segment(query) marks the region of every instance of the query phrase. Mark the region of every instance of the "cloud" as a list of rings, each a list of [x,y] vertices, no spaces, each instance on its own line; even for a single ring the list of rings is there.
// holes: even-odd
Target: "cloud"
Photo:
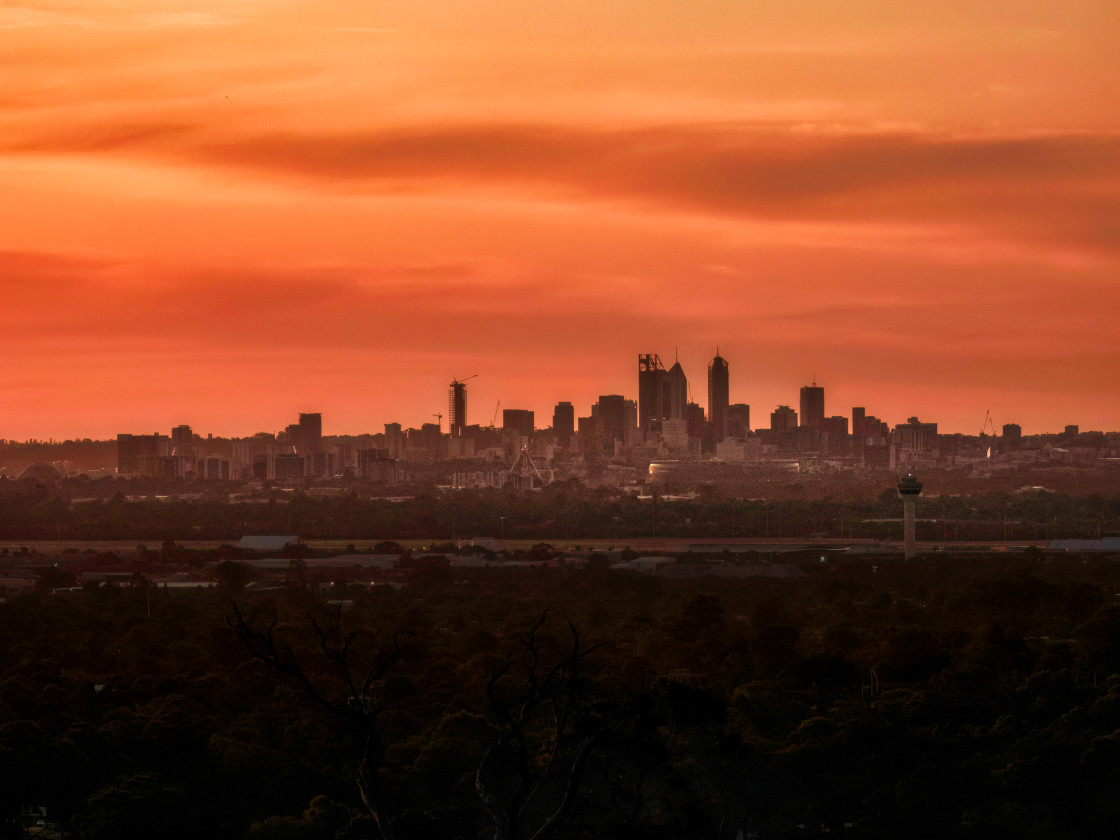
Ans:
[[[294,179],[309,189],[416,194],[440,190],[475,191],[482,195],[506,192],[577,202],[619,202],[648,209],[773,219],[986,225],[1001,235],[1065,239],[1091,249],[1115,250],[1120,244],[1120,135],[1100,134],[1003,137],[932,137],[913,133],[820,135],[736,125],[674,125],[632,130],[606,130],[554,125],[465,125],[343,133],[232,133],[207,121],[179,120],[83,125],[6,142],[9,152],[134,155],[172,159],[179,165],[242,169],[269,178]]]

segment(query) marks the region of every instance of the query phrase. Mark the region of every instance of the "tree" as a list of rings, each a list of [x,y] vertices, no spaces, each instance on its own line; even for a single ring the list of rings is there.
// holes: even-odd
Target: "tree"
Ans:
[[[380,716],[405,690],[401,685],[390,685],[389,675],[401,657],[400,639],[405,633],[396,633],[391,644],[369,651],[369,636],[360,630],[343,630],[340,611],[324,616],[309,609],[308,618],[318,652],[317,662],[308,662],[305,649],[299,656],[295,645],[278,635],[278,620],[275,616],[264,630],[255,628],[256,612],[245,616],[236,602],[232,602],[228,623],[253,656],[287,677],[318,707],[354,726],[363,735],[357,782],[362,798],[382,837],[391,840],[396,837],[395,823],[399,816],[391,795],[379,772],[383,751],[378,724]]]
[[[599,723],[586,707],[580,669],[587,656],[602,645],[584,646],[576,626],[568,621],[571,643],[567,649],[558,648],[542,632],[548,611],[525,633],[518,637],[518,650],[512,650],[487,683],[486,691],[497,739],[483,757],[476,772],[476,789],[493,823],[495,840],[539,840],[550,834],[571,803],[588,753],[600,731]]]

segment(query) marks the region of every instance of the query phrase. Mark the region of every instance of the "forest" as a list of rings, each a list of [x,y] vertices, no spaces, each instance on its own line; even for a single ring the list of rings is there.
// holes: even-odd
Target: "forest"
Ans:
[[[927,555],[910,562],[854,557],[794,566],[784,578],[670,578],[614,571],[594,562],[581,569],[455,570],[433,564],[417,569],[405,584],[314,593],[295,578],[271,593],[249,595],[231,574],[221,589],[193,593],[91,586],[73,592],[28,592],[0,606],[0,837],[39,835],[89,840],[216,837],[243,840],[357,840],[361,838],[715,838],[841,835],[855,837],[1113,837],[1120,782],[1120,569],[1112,559],[1025,554]]]
[[[730,497],[714,486],[702,486],[693,498],[666,499],[655,487],[645,499],[613,489],[588,487],[575,480],[558,482],[532,494],[495,489],[441,493],[429,488],[408,496],[388,498],[362,495],[355,488],[333,495],[317,495],[306,490],[271,490],[267,498],[234,500],[220,484],[195,495],[131,495],[129,482],[102,481],[112,492],[104,499],[72,500],[62,488],[0,480],[0,540],[236,540],[247,534],[297,534],[306,539],[450,539],[480,536],[562,543],[590,539],[740,537],[757,538],[825,536],[842,539],[898,539],[901,513],[895,476],[880,480],[876,492],[854,497],[809,496],[752,498]],[[968,494],[938,493],[932,481],[918,503],[919,541],[1009,540],[1043,543],[1051,539],[1097,537],[1120,532],[1120,492],[1068,493],[1031,489],[1026,492],[991,490]],[[191,485],[181,483],[172,488],[182,492]]]

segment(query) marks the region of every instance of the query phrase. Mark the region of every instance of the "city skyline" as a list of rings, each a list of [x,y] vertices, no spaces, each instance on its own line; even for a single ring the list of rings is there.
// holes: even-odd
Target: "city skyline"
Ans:
[[[554,399],[547,411],[510,405],[498,400],[489,419],[471,414],[466,407],[472,400],[465,380],[453,380],[447,387],[448,413],[435,412],[412,423],[393,417],[379,418],[366,427],[356,428],[345,425],[323,431],[322,412],[299,411],[297,425],[286,425],[287,416],[276,416],[272,425],[245,432],[230,432],[222,428],[203,428],[194,421],[182,424],[183,417],[176,418],[172,431],[187,429],[202,437],[209,435],[231,439],[248,438],[261,433],[302,437],[309,422],[314,424],[313,437],[379,435],[389,426],[418,430],[425,426],[437,426],[443,435],[458,437],[450,422],[459,405],[464,413],[459,428],[517,428],[524,417],[531,426],[535,415],[541,418],[535,430],[552,429],[556,410],[564,406],[574,425],[575,417],[592,415],[601,399],[623,400],[634,404],[637,430],[640,438],[658,412],[643,421],[638,409],[642,376],[638,373],[630,387],[614,394],[601,393],[584,404],[561,398]],[[855,434],[856,419],[879,413],[876,407],[864,404],[840,405],[826,387],[814,379],[793,395],[800,397],[776,404],[767,409],[741,401],[751,412],[750,431],[774,428],[773,411],[786,411],[793,419],[792,428],[807,427],[823,430],[822,421],[839,418],[850,424],[847,434]],[[1114,432],[1118,429],[1087,427],[1073,420],[1053,429],[1033,429],[1018,419],[997,419],[989,410],[976,429],[953,429],[940,422],[937,414],[919,415],[911,413],[902,418],[886,414],[881,419],[891,428],[912,423],[914,419],[940,426],[942,434],[999,436],[1004,426],[1016,427],[1016,433],[1030,436],[1060,434],[1073,427],[1082,432]],[[700,407],[707,425],[714,421],[710,412],[711,370],[710,363],[705,369],[705,380],[696,384],[704,394],[695,393],[692,379],[687,379],[688,403]],[[100,438],[90,435],[71,435],[57,440],[90,438],[111,440],[121,434],[148,435],[148,424],[135,422]],[[720,353],[709,361],[721,363],[720,383],[734,376],[728,372],[734,369]],[[667,369],[660,368],[659,387],[668,395]],[[657,358],[648,354],[638,354],[640,368],[646,359]],[[811,394],[812,410],[806,414],[806,393]],[[735,391],[731,387],[730,409],[736,408]],[[672,369],[687,375],[676,358]],[[662,405],[659,414],[669,419],[671,411]],[[51,436],[33,435],[27,439],[46,440]],[[0,429],[0,439],[19,441],[14,437],[5,437]],[[716,433],[716,439],[734,435]],[[164,432],[153,426],[154,434],[160,435]]]
[[[0,280],[6,327],[0,334],[0,437],[68,439],[191,425],[235,437],[273,430],[299,412],[322,412],[330,434],[357,434],[393,420],[415,428],[449,411],[448,383],[471,376],[468,422],[487,425],[498,406],[531,410],[543,426],[562,399],[582,415],[601,394],[634,397],[633,353],[679,357],[696,403],[705,406],[705,368],[717,349],[730,365],[730,402],[752,405],[753,426],[815,379],[827,389],[829,415],[860,406],[894,424],[914,415],[974,435],[988,414],[1027,433],[1120,428],[1120,283],[1120,117],[1113,106],[1120,8],[1101,0],[922,8],[865,0],[830,9],[805,0],[681,3],[491,2],[478,9],[438,0],[421,4],[278,0],[273,4],[136,2],[25,0],[0,7],[8,95],[0,105]]]

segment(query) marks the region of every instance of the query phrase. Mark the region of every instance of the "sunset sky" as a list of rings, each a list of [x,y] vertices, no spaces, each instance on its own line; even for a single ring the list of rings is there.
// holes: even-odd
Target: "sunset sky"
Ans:
[[[0,399],[0,439],[110,437],[119,432],[165,433],[179,422],[222,436],[281,430],[302,411],[322,411],[324,434],[375,432],[392,420],[414,427],[447,413],[447,383],[470,375],[468,422],[488,424],[496,407],[533,409],[544,427],[561,399],[585,416],[600,393],[636,397],[636,354],[678,355],[698,402],[706,406],[706,365],[717,349],[729,361],[732,401],[749,403],[756,428],[814,379],[826,389],[826,414],[848,414],[855,404],[895,425],[913,415],[974,435],[989,409],[997,426],[1018,421],[1026,432],[1120,428],[1120,7],[1116,0],[948,0],[924,5],[885,0],[328,0],[61,0],[0,2]]]

